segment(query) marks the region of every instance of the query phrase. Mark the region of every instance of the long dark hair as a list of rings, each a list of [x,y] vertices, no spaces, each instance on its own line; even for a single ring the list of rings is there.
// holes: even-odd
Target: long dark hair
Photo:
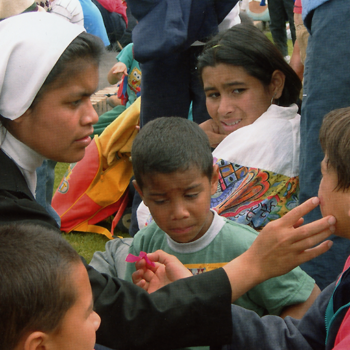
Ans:
[[[299,78],[292,68],[287,64],[282,55],[275,46],[259,29],[252,25],[243,23],[235,26],[222,33],[218,34],[207,43],[198,59],[198,70],[201,77],[204,68],[208,66],[214,67],[219,63],[243,67],[247,73],[260,81],[265,87],[270,84],[273,72],[277,70],[281,71],[285,76],[285,85],[281,96],[279,99],[279,105],[284,106],[289,106],[297,101],[302,86]]]

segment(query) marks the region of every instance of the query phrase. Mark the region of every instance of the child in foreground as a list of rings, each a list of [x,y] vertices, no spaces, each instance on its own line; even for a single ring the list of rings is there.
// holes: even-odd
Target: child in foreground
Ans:
[[[135,178],[134,185],[155,220],[136,234],[128,252],[137,256],[142,252],[150,253],[160,249],[177,257],[194,275],[221,267],[246,251],[256,238],[257,232],[246,225],[238,224],[218,215],[210,206],[211,195],[215,194],[218,184],[218,165],[214,165],[208,138],[202,129],[195,123],[182,118],[164,117],[147,123],[134,140],[132,151],[132,160]],[[258,285],[236,300],[235,304],[253,310],[261,316],[268,314],[301,317],[319,294],[319,289],[311,278],[298,267],[282,276],[271,279]],[[135,264],[127,264],[125,278],[131,282]]]
[[[328,286],[319,296],[300,321],[289,317],[284,319],[278,317],[268,316],[260,318],[257,314],[232,304],[232,344],[223,349],[293,349],[297,350],[322,349],[350,349],[350,307],[349,288],[350,256],[345,264],[343,272],[337,281]],[[324,119],[320,132],[320,142],[325,155],[321,167],[323,177],[319,187],[320,208],[323,216],[333,215],[336,219],[336,235],[350,239],[350,107],[331,111]],[[167,271],[160,264],[153,270],[145,268],[144,261],[137,263],[139,274],[135,281],[146,289],[153,291],[162,285],[181,277],[179,267],[174,258],[160,252],[147,255],[153,261],[167,262]],[[170,269],[169,261],[173,261]]]
[[[100,324],[100,318],[93,310],[93,297],[86,269],[76,251],[51,227],[27,223],[6,225],[0,226],[0,345],[0,349],[13,350],[50,350],[59,349],[90,350],[94,349],[96,337],[95,333]],[[97,346],[95,350],[103,348]]]

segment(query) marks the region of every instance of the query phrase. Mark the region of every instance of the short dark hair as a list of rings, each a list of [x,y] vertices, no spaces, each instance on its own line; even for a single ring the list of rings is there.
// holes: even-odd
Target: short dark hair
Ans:
[[[30,223],[16,223],[7,225],[0,225],[0,344],[0,348],[12,350],[26,333],[36,331],[51,332],[59,327],[60,323],[68,309],[75,303],[77,297],[75,291],[71,287],[72,281],[71,277],[72,265],[81,262],[80,257],[70,245],[61,236],[60,232],[51,227]]]
[[[279,105],[287,107],[296,102],[298,98],[302,85],[300,79],[291,67],[287,63],[282,55],[272,42],[257,28],[250,24],[241,23],[219,34],[210,40],[205,46],[202,53],[198,59],[198,71],[201,77],[204,68],[208,66],[213,67],[219,64],[225,64],[237,66],[244,68],[247,73],[260,81],[264,86],[268,86],[271,82],[273,72],[277,70],[281,71],[285,76],[285,85],[281,96],[279,99]]]
[[[347,190],[350,186],[350,107],[337,109],[330,112],[324,117],[319,136],[321,146],[328,159],[328,164],[337,172],[338,184],[335,190]]]
[[[133,143],[131,155],[135,179],[142,190],[143,184],[142,178],[157,173],[161,173],[165,174],[179,171],[182,172],[196,166],[204,175],[211,179],[213,172],[213,160],[209,141],[207,136],[201,128],[195,123],[184,118],[176,117],[162,117],[154,120],[146,124],[140,131]]]
[[[54,83],[61,85],[66,82],[67,78],[71,77],[74,72],[75,67],[71,64],[74,62],[81,60],[81,61],[94,64],[98,66],[104,50],[103,43],[100,38],[86,32],[82,32],[70,43],[60,57],[55,65],[50,72],[42,86],[38,92],[30,107],[30,108],[34,108],[38,101],[49,87]],[[82,69],[85,69],[84,65],[82,65]]]

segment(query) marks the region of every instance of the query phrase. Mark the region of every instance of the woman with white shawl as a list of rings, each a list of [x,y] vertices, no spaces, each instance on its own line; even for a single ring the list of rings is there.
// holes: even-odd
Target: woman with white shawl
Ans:
[[[240,223],[249,225],[259,230],[269,222],[282,216],[298,204],[299,182],[299,131],[300,117],[296,103],[301,86],[300,80],[275,47],[266,36],[252,25],[240,24],[213,38],[206,46],[198,61],[198,68],[206,96],[207,109],[212,119],[200,124],[208,136],[212,146],[217,148],[213,151],[214,162],[219,165],[220,178],[217,192],[212,198],[211,206],[221,215]]]

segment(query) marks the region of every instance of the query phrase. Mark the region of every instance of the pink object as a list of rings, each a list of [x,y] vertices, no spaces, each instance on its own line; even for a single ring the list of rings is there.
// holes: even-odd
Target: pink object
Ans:
[[[142,260],[140,259],[145,259],[147,264],[151,266],[155,267],[155,263],[148,259],[147,255],[148,254],[142,251],[141,251],[139,255],[140,256],[136,256],[132,254],[128,254],[125,261],[128,262],[132,263]]]

